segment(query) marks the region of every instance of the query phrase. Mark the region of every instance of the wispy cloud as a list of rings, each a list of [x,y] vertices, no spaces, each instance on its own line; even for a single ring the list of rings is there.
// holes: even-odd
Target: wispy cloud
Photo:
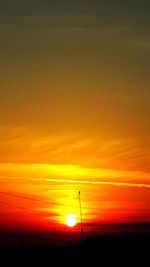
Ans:
[[[32,171],[43,169],[43,173],[46,170],[50,171],[59,169],[61,174],[63,174],[63,165],[67,167],[68,172],[70,168],[69,166],[80,166],[82,170],[87,169],[92,178],[94,174],[99,168],[103,174],[102,169],[107,170],[107,178],[109,174],[108,170],[115,170],[114,173],[121,172],[125,174],[126,179],[134,174],[133,176],[142,180],[144,177],[148,177],[150,171],[149,166],[150,158],[148,138],[143,139],[138,138],[122,139],[110,139],[108,140],[101,137],[92,136],[88,137],[83,135],[51,135],[39,134],[29,131],[23,127],[13,128],[8,128],[4,127],[0,129],[0,149],[1,153],[0,157],[1,167],[1,174],[4,174],[4,168],[8,171],[16,166],[19,166],[18,171],[22,169]],[[76,175],[77,173],[77,168],[75,167],[72,172]],[[7,164],[10,164],[9,169]]]
[[[140,188],[142,187],[146,188],[150,188],[150,184],[131,183],[119,182],[100,181],[80,180],[57,179],[45,179],[47,180],[45,181],[51,182],[62,183],[70,183],[81,184],[85,184],[102,185],[110,185],[119,186],[132,187],[136,187]],[[32,178],[33,181],[44,181],[46,180],[44,179],[42,179]]]
[[[145,184],[145,185],[149,184],[150,179],[150,175],[147,173],[131,171],[124,171],[111,169],[95,168],[90,168],[82,167],[75,165],[69,165],[63,164],[65,165],[35,164],[0,164],[1,179],[3,178],[8,179],[28,179],[29,182],[35,180],[43,179],[44,182],[51,181],[66,181],[74,182],[89,183],[93,183],[102,184],[104,183],[120,185],[130,185],[130,184],[135,186],[136,184],[140,186]]]

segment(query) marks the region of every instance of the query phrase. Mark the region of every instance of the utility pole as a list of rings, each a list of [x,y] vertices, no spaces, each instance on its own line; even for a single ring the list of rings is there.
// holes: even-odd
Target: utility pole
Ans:
[[[79,200],[80,212],[81,226],[81,244],[83,244],[83,225],[82,212],[81,202],[80,191],[79,192]]]

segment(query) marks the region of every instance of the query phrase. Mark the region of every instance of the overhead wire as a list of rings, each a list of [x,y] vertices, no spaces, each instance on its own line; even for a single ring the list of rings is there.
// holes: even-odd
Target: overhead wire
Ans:
[[[10,192],[0,191],[0,195],[1,194],[12,196],[23,199],[33,201],[35,201],[48,204],[58,205],[67,206],[65,207],[79,208],[79,206],[77,205],[67,204],[58,202],[48,201],[50,200],[39,199],[32,197],[27,196],[23,196],[19,194]],[[82,209],[88,210],[92,210],[101,211],[99,212],[105,211],[105,208],[101,208],[87,207],[82,206]],[[108,211],[111,212],[125,212],[123,211],[130,212],[128,211],[133,212],[133,210],[131,210],[123,209],[119,210],[112,209]],[[16,205],[12,205],[18,208],[29,209],[27,210],[31,209],[30,210],[32,209]],[[137,209],[140,211],[149,211],[150,209],[143,209],[145,210],[141,209],[142,210]],[[7,203],[4,203],[4,202],[0,200],[1,205],[2,204],[6,204],[7,206]],[[11,205],[9,204],[8,204],[9,206]]]

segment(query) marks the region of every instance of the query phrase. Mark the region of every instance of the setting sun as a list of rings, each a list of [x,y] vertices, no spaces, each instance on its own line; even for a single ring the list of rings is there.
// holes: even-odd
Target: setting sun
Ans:
[[[68,214],[66,217],[66,225],[70,227],[72,227],[76,225],[76,216],[73,214]]]

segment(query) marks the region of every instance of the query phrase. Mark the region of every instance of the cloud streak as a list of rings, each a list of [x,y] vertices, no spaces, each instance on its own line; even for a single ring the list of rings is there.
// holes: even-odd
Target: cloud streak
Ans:
[[[121,171],[126,175],[126,179],[131,176],[135,178],[136,174],[138,178],[148,177],[150,171],[149,167],[150,157],[148,141],[148,138],[143,139],[138,137],[134,138],[118,139],[113,138],[109,139],[101,137],[93,136],[88,137],[84,135],[71,134],[73,135],[66,134],[62,135],[51,135],[39,134],[29,131],[22,127],[14,128],[4,127],[0,129],[0,147],[1,153],[0,157],[1,167],[1,173],[3,173],[6,166],[8,166],[13,169],[15,165],[21,170],[21,168],[27,170],[40,170],[40,165],[43,170],[58,170],[59,168],[63,175],[63,165],[66,165],[69,171],[69,166],[81,166],[80,171],[88,169],[90,175],[97,175],[99,169],[102,171],[102,169],[106,169],[109,177],[109,174],[108,170],[114,170],[122,176]],[[78,175],[76,167],[73,170],[74,174]],[[135,173],[135,176],[130,174]],[[110,171],[110,172],[112,176],[112,171]]]
[[[117,182],[101,181],[79,180],[62,179],[43,179],[31,178],[32,181],[40,181],[44,182],[45,180],[49,182],[64,183],[70,183],[81,184],[85,184],[102,185],[109,185],[120,186],[131,187],[146,188],[150,188],[150,184],[145,184],[133,183]]]

